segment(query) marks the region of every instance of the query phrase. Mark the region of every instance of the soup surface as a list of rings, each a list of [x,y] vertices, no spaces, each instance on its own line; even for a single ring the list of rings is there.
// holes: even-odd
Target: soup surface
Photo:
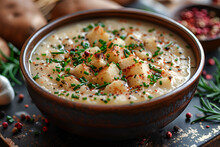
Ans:
[[[60,97],[74,101],[91,104],[113,104],[113,105],[134,103],[149,100],[167,93],[178,87],[188,80],[194,72],[195,66],[195,59],[192,51],[189,45],[181,38],[172,32],[166,29],[153,24],[139,21],[120,19],[104,19],[83,21],[79,23],[75,23],[58,29],[51,33],[47,38],[40,42],[33,52],[30,59],[30,71],[33,78],[40,86],[51,93]]]

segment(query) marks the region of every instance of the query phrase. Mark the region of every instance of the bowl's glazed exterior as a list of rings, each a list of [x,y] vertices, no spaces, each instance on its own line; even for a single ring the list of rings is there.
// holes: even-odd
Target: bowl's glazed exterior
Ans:
[[[188,30],[186,28],[172,20],[152,13],[131,9],[121,9],[119,10],[96,10],[81,12],[66,16],[51,23],[42,28],[32,35],[26,42],[22,49],[20,59],[21,69],[30,95],[37,107],[55,124],[61,128],[81,136],[99,139],[126,139],[140,137],[149,133],[166,125],[177,117],[189,103],[196,89],[204,64],[204,53],[201,45],[194,35]],[[151,100],[133,104],[119,105],[91,105],[74,102],[61,98],[46,91],[39,86],[32,78],[30,74],[28,61],[33,49],[42,38],[55,29],[70,23],[93,18],[108,18],[111,17],[128,18],[136,20],[141,20],[154,23],[169,29],[183,37],[185,41],[191,45],[194,52],[197,64],[196,65],[196,72],[188,81],[178,88],[169,93]]]

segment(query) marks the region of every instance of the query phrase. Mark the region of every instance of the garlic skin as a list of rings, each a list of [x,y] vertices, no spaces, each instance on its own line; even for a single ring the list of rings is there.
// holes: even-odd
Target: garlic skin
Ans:
[[[15,96],[14,90],[13,89],[8,79],[5,77],[1,75],[0,76],[0,105],[6,105],[12,102]]]

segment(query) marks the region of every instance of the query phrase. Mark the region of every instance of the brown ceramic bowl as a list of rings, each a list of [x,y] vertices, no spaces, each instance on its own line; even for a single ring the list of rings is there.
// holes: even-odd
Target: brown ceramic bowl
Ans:
[[[196,8],[200,10],[203,9],[205,9],[209,11],[214,11],[219,18],[220,18],[220,7],[215,6],[211,5],[199,4],[191,4],[184,6],[180,8],[175,12],[173,14],[175,15],[171,16],[176,20],[179,20],[180,18],[181,11],[182,12],[186,10],[193,10],[191,9]],[[210,52],[216,50],[220,45],[220,36],[217,37],[212,39],[212,38],[207,39],[203,40],[200,40],[201,43],[203,47],[205,52]]]
[[[107,10],[93,10],[76,13],[69,15],[54,21],[45,26],[36,32],[27,40],[22,49],[20,59],[21,68],[26,84],[28,91],[34,102],[41,112],[46,115],[51,121],[59,127],[76,134],[82,136],[99,139],[108,139],[112,140],[117,139],[127,139],[140,137],[165,126],[177,117],[189,103],[197,87],[198,81],[204,65],[204,53],[201,45],[194,35],[191,32],[181,25],[170,19],[163,16],[134,9],[124,9],[114,10],[111,9]],[[157,24],[171,30],[184,38],[185,41],[191,45],[194,52],[197,64],[196,65],[196,73],[186,82],[183,85],[169,93],[151,100],[133,104],[117,105],[92,105],[75,102],[61,98],[48,92],[42,88],[33,80],[29,71],[29,59],[34,48],[44,37],[54,30],[64,25],[94,18],[110,18],[112,17],[127,18],[136,20],[140,20]]]

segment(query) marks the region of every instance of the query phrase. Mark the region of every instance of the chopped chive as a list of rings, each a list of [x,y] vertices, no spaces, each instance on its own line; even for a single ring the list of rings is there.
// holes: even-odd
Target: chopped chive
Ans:
[[[84,74],[88,75],[90,74],[86,71],[84,71]]]
[[[64,54],[64,51],[60,51],[62,52],[51,52],[51,54]]]

